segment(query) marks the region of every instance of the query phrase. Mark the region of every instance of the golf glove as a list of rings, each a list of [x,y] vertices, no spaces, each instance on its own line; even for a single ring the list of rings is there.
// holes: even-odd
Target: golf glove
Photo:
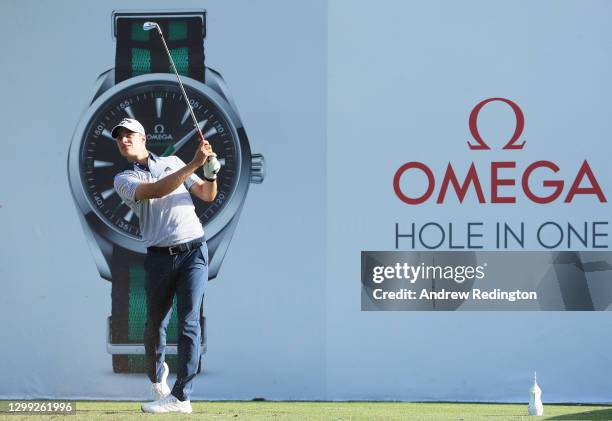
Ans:
[[[204,178],[208,180],[208,181],[212,181],[216,180],[217,174],[220,170],[221,166],[217,158],[215,153],[213,155],[209,157],[207,161],[203,166]]]

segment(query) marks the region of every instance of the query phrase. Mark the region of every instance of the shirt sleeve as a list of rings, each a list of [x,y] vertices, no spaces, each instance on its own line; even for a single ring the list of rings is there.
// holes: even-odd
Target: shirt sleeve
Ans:
[[[142,181],[134,174],[129,172],[123,172],[115,176],[114,181],[114,187],[116,191],[123,201],[124,201],[129,205],[139,203],[135,198],[135,193],[136,189]]]
[[[200,177],[195,174],[195,172],[189,176],[183,183],[183,184],[188,191],[193,185],[195,183],[199,181],[202,181]],[[179,158],[180,157],[174,156],[177,167],[177,169],[179,169],[187,165]]]

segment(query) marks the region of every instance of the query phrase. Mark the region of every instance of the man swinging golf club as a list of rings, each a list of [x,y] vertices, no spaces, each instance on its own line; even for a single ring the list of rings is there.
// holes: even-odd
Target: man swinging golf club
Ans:
[[[147,255],[144,263],[146,276],[147,320],[145,327],[145,346],[147,374],[152,383],[152,389],[155,401],[141,405],[144,412],[177,412],[190,413],[192,409],[189,399],[200,358],[201,329],[200,324],[200,314],[205,284],[208,278],[208,251],[202,226],[189,193],[206,202],[214,201],[217,193],[216,178],[220,165],[209,143],[202,137],[192,160],[186,164],[175,156],[159,157],[149,152],[146,147],[146,137],[144,128],[136,119],[124,118],[111,132],[116,141],[120,153],[132,164],[132,168],[117,174],[114,179],[114,187],[119,195],[138,217],[142,238],[147,248]],[[164,361],[166,330],[170,318],[174,294],[177,300],[178,326],[178,356],[177,379],[171,391],[166,383],[169,368]],[[203,165],[204,180],[200,179],[194,172]]]

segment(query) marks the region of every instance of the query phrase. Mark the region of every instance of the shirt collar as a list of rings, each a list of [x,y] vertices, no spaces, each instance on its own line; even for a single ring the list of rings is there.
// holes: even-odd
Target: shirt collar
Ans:
[[[150,173],[150,168],[152,167],[152,163],[154,164],[158,162],[159,158],[158,156],[150,152],[149,153],[147,165],[139,164],[141,163],[135,162],[133,164],[134,169],[139,169],[145,171],[149,171]]]
[[[134,169],[138,169],[144,171],[150,171],[148,166],[146,165],[141,164],[137,162],[134,162],[133,165]]]

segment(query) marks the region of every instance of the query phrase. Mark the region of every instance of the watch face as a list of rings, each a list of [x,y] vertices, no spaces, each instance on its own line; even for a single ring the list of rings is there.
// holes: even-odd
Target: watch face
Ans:
[[[123,170],[132,167],[119,152],[115,141],[110,134],[113,127],[124,117],[134,118],[141,122],[147,133],[147,149],[159,156],[176,155],[185,162],[189,162],[193,157],[199,142],[190,113],[176,82],[161,81],[129,87],[108,98],[93,114],[86,126],[80,152],[80,169],[85,191],[92,205],[105,222],[123,234],[140,239],[140,232],[138,218],[116,193],[113,186],[114,176]],[[221,163],[221,168],[217,180],[218,193],[215,201],[210,203],[194,200],[197,214],[204,225],[213,220],[229,200],[237,182],[239,158],[239,145],[236,132],[220,108],[205,94],[186,85],[185,87],[198,123]],[[197,174],[202,177],[201,169]]]

